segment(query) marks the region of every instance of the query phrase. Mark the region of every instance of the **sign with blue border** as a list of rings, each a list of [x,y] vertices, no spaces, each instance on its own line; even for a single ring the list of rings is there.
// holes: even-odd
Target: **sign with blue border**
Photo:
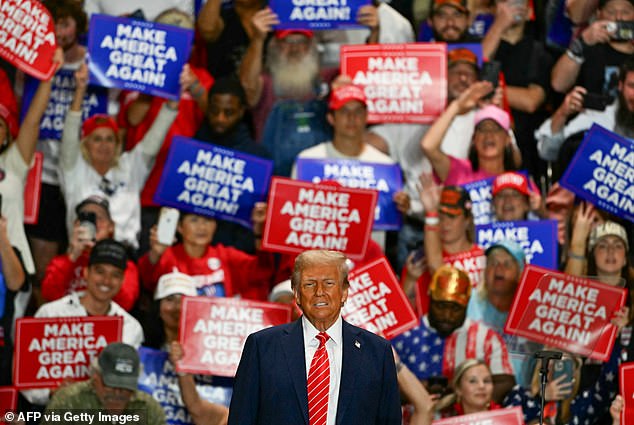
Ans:
[[[622,137],[598,125],[594,124],[586,134],[574,157],[560,180],[560,185],[600,208],[627,220],[634,221],[634,141]]]
[[[179,78],[183,67],[189,59],[194,31],[174,26],[106,15],[94,14],[91,18],[88,36],[88,45],[90,82],[97,85],[138,91],[148,94],[175,100],[179,98],[180,92]]]
[[[138,382],[139,390],[146,392],[159,402],[165,413],[167,423],[171,425],[191,425],[193,421],[182,399],[178,378],[172,364],[169,360],[167,352],[144,347],[140,347],[138,351],[142,367]],[[211,385],[212,376],[194,375],[198,394],[204,400],[229,407],[232,391],[230,379],[214,377],[214,385]],[[229,386],[219,386],[215,383],[221,379],[226,382]]]
[[[173,139],[163,173],[153,199],[158,204],[175,208],[179,210],[235,222],[251,229],[251,212],[256,202],[265,201],[267,194],[273,165],[272,161],[226,148],[176,135]]]
[[[396,205],[392,198],[396,192],[402,190],[403,184],[401,171],[398,165],[379,164],[352,160],[328,159],[314,159],[300,158],[296,160],[297,180],[319,183],[323,180],[333,180],[338,182],[343,186],[349,188],[378,190],[378,197],[373,230],[399,230],[402,223],[402,214],[397,210]]]
[[[320,30],[365,28],[357,23],[357,14],[360,7],[371,4],[371,0],[324,0],[319,2],[320,6],[315,6],[314,2],[303,0],[269,0],[269,6],[278,16],[280,22],[275,29],[299,29]]]
[[[554,269],[558,268],[557,224],[556,220],[539,220],[535,221],[522,221],[496,222],[486,225],[476,226],[476,243],[485,250],[496,242],[503,240],[512,240],[518,244],[524,251],[526,258],[526,263],[541,266],[547,268]]]

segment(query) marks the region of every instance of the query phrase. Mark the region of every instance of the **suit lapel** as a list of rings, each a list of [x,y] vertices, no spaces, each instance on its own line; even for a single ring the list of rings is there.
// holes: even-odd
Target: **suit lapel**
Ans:
[[[308,411],[307,388],[306,370],[305,361],[305,353],[303,337],[302,323],[301,318],[292,323],[286,330],[281,342],[285,356],[286,366],[291,378],[304,419],[306,425],[308,425]]]
[[[337,410],[336,425],[342,425],[344,416],[350,400],[354,396],[356,376],[360,373],[363,346],[359,337],[358,338],[359,330],[343,320],[342,333],[342,347],[343,351],[341,381],[340,384],[339,398]]]

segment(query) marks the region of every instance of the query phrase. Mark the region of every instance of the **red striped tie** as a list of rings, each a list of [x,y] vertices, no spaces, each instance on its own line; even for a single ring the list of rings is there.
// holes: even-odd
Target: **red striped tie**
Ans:
[[[319,346],[315,353],[311,364],[307,382],[309,423],[311,425],[325,425],[327,417],[330,374],[329,360],[325,342],[330,338],[326,332],[321,332],[316,336],[319,341]]]

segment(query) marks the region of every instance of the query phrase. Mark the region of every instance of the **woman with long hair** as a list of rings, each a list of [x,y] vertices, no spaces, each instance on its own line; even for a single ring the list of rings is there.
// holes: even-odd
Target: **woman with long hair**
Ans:
[[[453,100],[441,115],[425,134],[421,142],[422,149],[432,166],[436,178],[445,185],[458,185],[500,174],[506,171],[512,171],[516,169],[516,164],[522,161],[515,149],[510,131],[510,118],[507,112],[494,105],[487,105],[480,108],[474,116],[474,131],[468,160],[459,159],[444,153],[441,149],[441,143],[454,118],[476,108],[485,96],[493,90],[490,82],[476,82],[463,92],[457,99]]]

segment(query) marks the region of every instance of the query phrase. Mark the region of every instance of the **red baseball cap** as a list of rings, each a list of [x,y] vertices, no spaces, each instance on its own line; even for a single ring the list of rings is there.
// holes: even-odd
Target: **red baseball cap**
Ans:
[[[530,194],[529,183],[527,177],[520,173],[514,172],[507,172],[497,176],[493,183],[492,191],[492,195],[495,196],[502,190],[506,188],[514,189],[523,194],[527,196]]]
[[[118,135],[118,126],[116,122],[113,118],[106,114],[95,114],[83,122],[82,129],[82,139],[88,136],[94,131],[98,128],[106,127],[112,129],[115,134]]]
[[[275,31],[275,36],[277,39],[281,39],[285,38],[290,35],[295,34],[300,34],[305,36],[308,38],[313,38],[314,34],[314,32],[309,30],[299,29],[287,29],[285,30],[279,30]]]
[[[337,110],[343,106],[350,101],[356,100],[367,106],[367,100],[363,89],[358,86],[350,84],[338,88],[332,91],[330,97],[328,108],[331,110]]]
[[[454,8],[458,10],[463,13],[468,13],[468,9],[466,5],[466,0],[434,0],[432,10],[434,12],[439,11],[437,10],[444,6],[449,6]]]

